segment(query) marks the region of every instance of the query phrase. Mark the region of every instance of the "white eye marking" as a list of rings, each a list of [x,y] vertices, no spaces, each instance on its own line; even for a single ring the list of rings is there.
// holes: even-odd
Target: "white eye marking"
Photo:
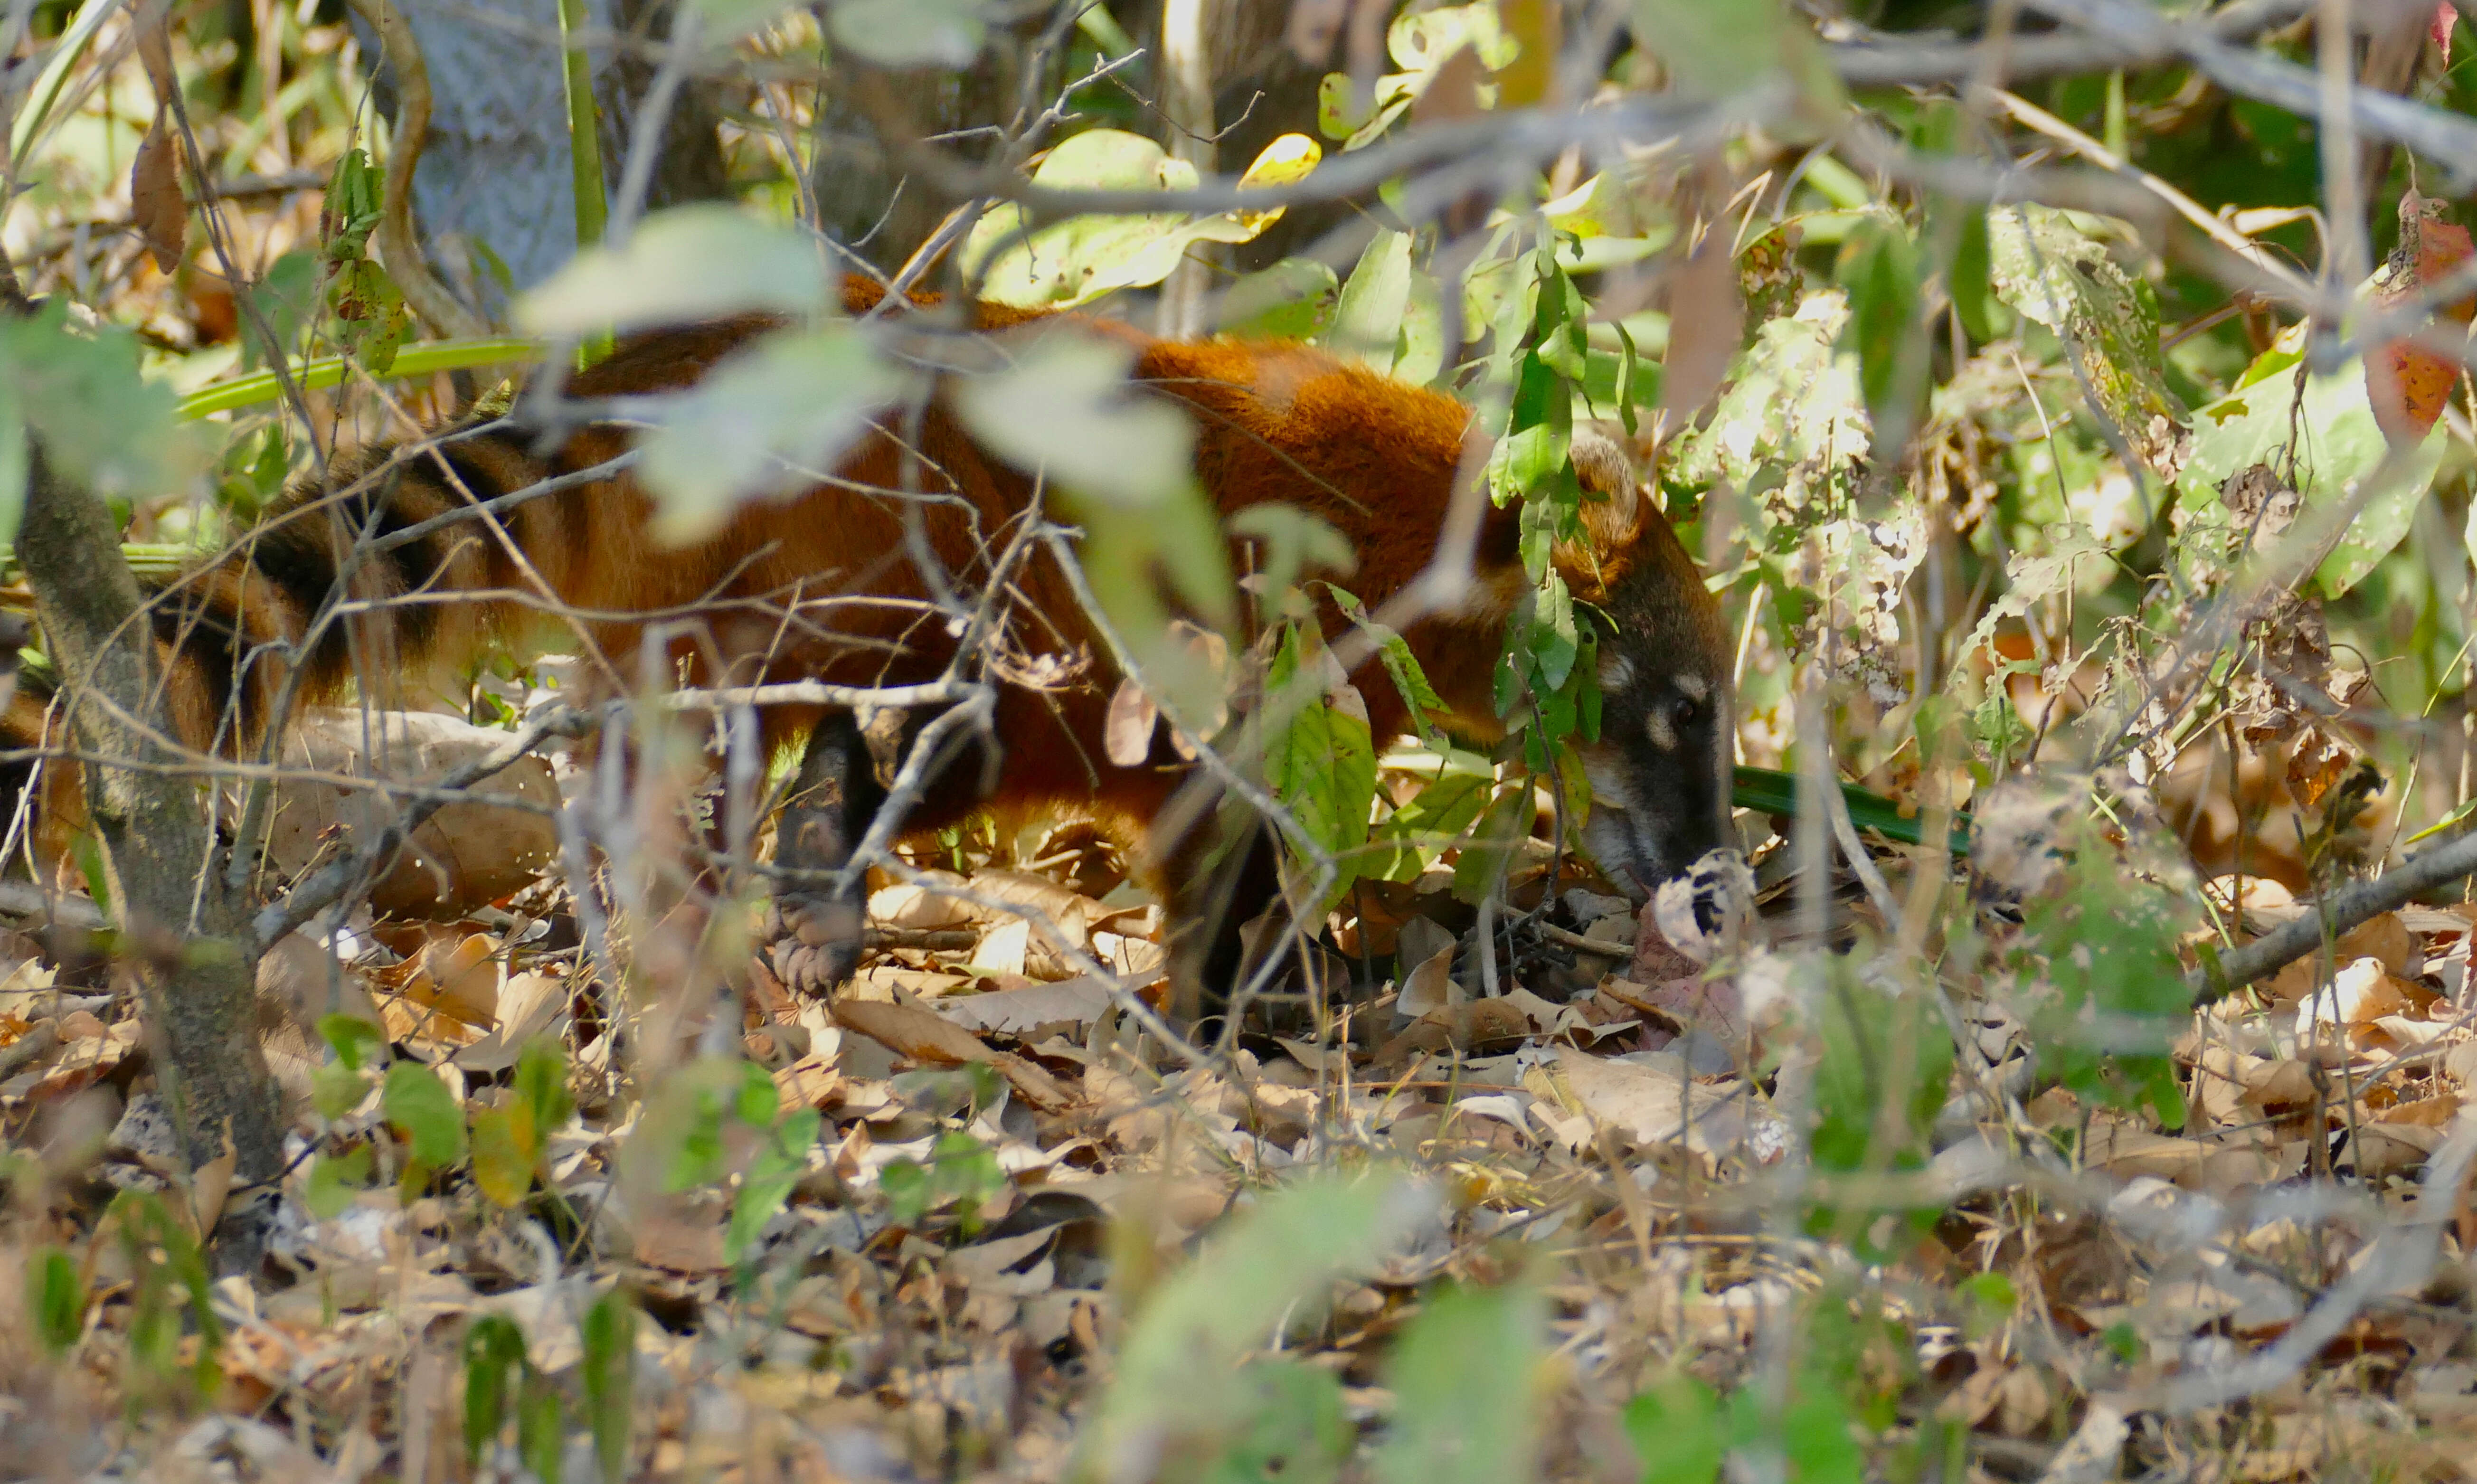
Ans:
[[[1675,750],[1680,742],[1665,707],[1655,706],[1648,715],[1645,725],[1647,736],[1654,745],[1664,750]]]
[[[1681,673],[1671,678],[1672,682],[1681,692],[1698,702],[1705,700],[1710,694],[1710,685],[1702,676]]]
[[[1599,667],[1599,681],[1602,692],[1615,692],[1624,691],[1633,679],[1634,671],[1632,664],[1622,653],[1607,652],[1601,656]]]

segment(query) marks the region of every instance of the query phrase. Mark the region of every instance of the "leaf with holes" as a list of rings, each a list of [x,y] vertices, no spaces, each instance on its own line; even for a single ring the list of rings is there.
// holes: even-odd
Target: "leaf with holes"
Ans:
[[[2078,226],[2074,214],[2030,204],[1992,208],[1988,218],[1990,279],[2000,300],[2065,340],[2075,376],[2087,387],[2098,412],[2139,458],[2164,479],[2174,479],[2187,455],[2186,414],[2164,381],[2156,300],[2147,284],[2127,275],[2102,244]]]

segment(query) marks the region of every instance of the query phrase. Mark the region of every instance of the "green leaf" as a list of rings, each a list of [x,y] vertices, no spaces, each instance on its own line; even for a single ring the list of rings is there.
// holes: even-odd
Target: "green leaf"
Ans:
[[[1810,1138],[1815,1167],[1839,1172],[1921,1169],[1927,1156],[1926,1134],[1946,1094],[1953,1053],[1950,1035],[1935,1004],[1919,992],[1889,994],[1842,974],[1819,999],[1815,1013],[1824,1046],[1816,1070],[1814,1094],[1817,1122]]]
[[[967,379],[956,389],[956,406],[972,431],[999,455],[1092,499],[1130,512],[1168,504],[1192,487],[1193,422],[1187,415],[1155,398],[1133,395],[1127,379],[1132,358],[1124,349],[1063,334],[1040,339],[1009,370]]]
[[[1493,772],[1485,760],[1466,753],[1449,753],[1439,758],[1439,772],[1410,802],[1395,809],[1371,830],[1371,843],[1388,848],[1377,852],[1364,874],[1379,879],[1401,882],[1414,881],[1450,845],[1459,842],[1491,800],[1494,785]]]
[[[366,1019],[341,1014],[331,1014],[321,1018],[317,1023],[319,1034],[334,1050],[342,1066],[357,1072],[376,1055],[383,1056],[388,1044],[384,1028]]]
[[[1324,697],[1319,678],[1305,666],[1299,626],[1292,625],[1267,672],[1265,686],[1268,713],[1293,707],[1288,718],[1268,727],[1264,747],[1265,780],[1310,840],[1341,862],[1336,889],[1354,877],[1361,864],[1356,855],[1367,840],[1376,781],[1375,748],[1365,719],[1338,709]],[[1311,693],[1303,702],[1297,693],[1303,689]]]
[[[1475,905],[1495,889],[1521,840],[1528,836],[1537,810],[1531,789],[1526,783],[1498,792],[1490,802],[1474,832],[1474,838],[1461,848],[1454,868],[1453,895],[1459,900]]]
[[[1840,104],[1840,90],[1805,22],[1775,0],[1631,0],[1630,20],[1637,43],[1667,63],[1671,88],[1682,95],[1709,99],[1735,98],[1783,77],[1800,89],[1814,116],[1835,114]]]
[[[1412,295],[1412,238],[1407,232],[1380,232],[1363,251],[1348,280],[1343,283],[1326,345],[1337,354],[1361,360],[1379,371],[1389,371],[1395,360],[1403,321]]]
[[[2088,387],[2097,410],[2137,455],[2164,477],[2172,477],[2180,464],[2184,409],[2164,383],[2156,302],[2143,286],[2127,277],[2104,246],[2078,228],[2068,213],[2031,205],[2009,205],[1992,210],[1989,216],[1990,280],[2003,302],[2064,338],[2076,354],[2072,368]]]
[[[47,1352],[57,1360],[83,1336],[87,1295],[78,1269],[68,1253],[59,1245],[42,1245],[28,1253],[26,1275],[26,1307],[34,1320],[38,1338]]]
[[[534,1126],[542,1137],[565,1123],[574,1105],[566,1084],[566,1062],[559,1043],[546,1039],[528,1044],[520,1054],[513,1079],[515,1099],[530,1110]]]
[[[2026,964],[2022,983],[2036,988],[2021,1004],[2043,1069],[2085,1097],[2121,1108],[2148,1102],[2168,1128],[2182,1126],[2182,1101],[2175,1089],[2171,1041],[2191,1017],[2176,944],[2189,913],[2164,888],[2120,869],[2115,849],[2067,803],[2059,844],[2067,858],[2062,888],[2034,897],[2024,906],[2024,943],[2037,957]]]
[[[1400,1338],[1387,1379],[1396,1400],[1391,1424],[1372,1462],[1372,1475],[1382,1484],[1511,1484],[1537,1476],[1541,1413],[1530,1384],[1543,1356],[1544,1306],[1536,1289],[1518,1284],[1487,1289],[1459,1287],[1432,1295]]]
[[[628,1477],[638,1311],[629,1295],[613,1289],[588,1310],[581,1323],[582,1375],[588,1420],[605,1484],[619,1484]]]
[[[1843,783],[1839,788],[1856,828],[1863,834],[1877,833],[1891,841],[1911,844],[1923,843],[1920,815],[1904,816],[1896,802],[1855,785]],[[1733,805],[1777,817],[1792,817],[1798,812],[1796,775],[1773,769],[1738,766],[1734,770]],[[1967,853],[1966,814],[1957,816],[1951,846],[1955,853]]]
[[[1007,371],[967,379],[955,390],[955,405],[965,425],[993,452],[1063,487],[1087,525],[1083,560],[1101,604],[1183,716],[1194,717],[1211,703],[1209,676],[1184,675],[1162,599],[1162,578],[1208,624],[1227,630],[1235,622],[1237,608],[1227,547],[1215,517],[1195,484],[1191,461],[1196,432],[1188,416],[1160,399],[1130,394],[1127,352],[1076,336],[1055,336],[1029,346]]]
[[[1230,1409],[1237,1421],[1229,1440],[1201,1477],[1210,1484],[1330,1484],[1350,1453],[1355,1434],[1347,1416],[1340,1380],[1331,1371],[1286,1356],[1255,1356],[1228,1380],[1237,1395]]]
[[[304,1200],[311,1213],[320,1220],[331,1220],[351,1207],[361,1193],[370,1186],[375,1155],[367,1144],[360,1144],[339,1155],[320,1153],[311,1166]]]
[[[993,302],[1031,307],[1069,307],[1120,289],[1160,283],[1198,241],[1243,242],[1255,239],[1274,218],[1270,213],[1231,213],[1200,216],[1185,212],[1116,214],[1086,214],[1024,233],[1029,217],[1010,202],[987,212],[966,238],[961,254],[966,272],[981,277],[981,297]],[[1170,156],[1159,141],[1113,129],[1091,129],[1071,137],[1051,150],[1032,173],[1034,184],[1055,189],[1187,190],[1199,183],[1194,165]],[[907,5],[911,0],[882,0],[888,5]]]
[[[1679,1371],[1630,1401],[1623,1414],[1623,1426],[1644,1467],[1642,1484],[1714,1484],[1727,1455],[1729,1435],[1718,1396],[1707,1383]]]
[[[1903,223],[1870,214],[1844,242],[1837,266],[1839,280],[1849,295],[1851,314],[1843,335],[1859,358],[1861,386],[1875,428],[1914,427],[1916,413],[1928,390],[1925,331],[1922,304],[1924,269],[1919,247]]]
[[[443,1080],[429,1068],[414,1062],[401,1062],[390,1068],[383,1085],[381,1107],[388,1121],[406,1134],[413,1159],[435,1170],[449,1167],[465,1156],[466,1131],[461,1109]]]
[[[653,531],[664,542],[683,544],[713,535],[754,495],[809,490],[869,427],[871,418],[903,394],[908,378],[880,357],[867,336],[847,324],[822,330],[770,334],[727,360],[689,390],[665,400],[655,429],[644,438],[638,477],[658,505]]]
[[[1288,257],[1257,272],[1239,276],[1223,293],[1216,332],[1233,338],[1311,340],[1327,332],[1335,317],[1340,290],[1339,279],[1330,265],[1312,260]]]
[[[986,6],[979,0],[840,0],[831,13],[835,40],[875,63],[890,68],[963,68],[978,55],[987,35]]]
[[[565,1433],[561,1394],[550,1380],[527,1366],[518,1393],[518,1455],[532,1478],[546,1484],[559,1484]]]
[[[1571,595],[1562,576],[1551,568],[1538,591],[1531,628],[1531,648],[1538,679],[1548,692],[1563,691],[1582,650]]]
[[[1380,95],[1372,90],[1363,99],[1349,72],[1327,73],[1320,79],[1317,91],[1318,128],[1327,138],[1339,140],[1349,138],[1374,122],[1380,111]]]
[[[1259,1397],[1228,1384],[1199,1385],[1198,1377],[1229,1377],[1283,1325],[1312,1322],[1332,1295],[1335,1279],[1366,1271],[1436,1212],[1433,1196],[1390,1173],[1370,1173],[1353,1180],[1324,1176],[1267,1191],[1226,1223],[1191,1264],[1158,1287],[1130,1324],[1117,1358],[1115,1383],[1105,1391],[1081,1441],[1085,1469],[1136,1456],[1215,1459],[1249,1429]]]
[[[2227,478],[2258,463],[2284,469],[2293,427],[2295,477],[2303,512],[2320,512],[2350,499],[2381,469],[2386,480],[2363,507],[2315,574],[2315,585],[2330,598],[2353,590],[2404,539],[2442,463],[2448,438],[2435,431],[2385,469],[2389,444],[2373,415],[2360,361],[2351,360],[2327,376],[2311,375],[2294,361],[2284,373],[2275,369],[2197,410],[2190,457],[2178,482],[2178,503],[2192,527],[2220,529],[2233,544],[2249,522],[2238,522],[2217,496]],[[2296,378],[2304,377],[2301,398]]]
[[[139,379],[137,340],[118,328],[77,334],[67,328],[64,301],[58,295],[35,316],[0,321],[0,544],[13,541],[22,512],[29,467],[26,432],[34,429],[52,466],[100,498],[120,503],[172,493],[208,465],[207,451],[195,436],[176,424],[177,400],[168,388]]]
[[[474,1318],[466,1331],[463,1346],[465,1371],[464,1403],[464,1434],[469,1462],[479,1463],[486,1448],[497,1440],[506,1418],[510,1380],[520,1377],[529,1365],[524,1335],[513,1321],[502,1315],[485,1315]]]
[[[1256,568],[1264,593],[1280,599],[1298,591],[1307,573],[1317,570],[1348,576],[1356,565],[1357,553],[1349,541],[1326,520],[1292,505],[1267,501],[1241,509],[1228,516],[1224,527],[1233,538],[1252,539],[1261,544],[1262,558]]]
[[[1964,328],[1973,340],[1983,343],[1997,339],[2005,330],[1991,282],[1991,248],[1987,216],[1983,210],[1958,210],[1959,221],[1952,260],[1946,269],[1947,288]]]
[[[1420,735],[1441,748],[1445,740],[1434,717],[1450,714],[1451,709],[1434,688],[1406,641],[1398,632],[1369,616],[1360,599],[1345,590],[1327,583],[1327,590],[1354,625],[1377,645],[1378,653]]]
[[[816,1142],[821,1122],[819,1111],[807,1107],[796,1112],[761,1145],[742,1180],[731,1212],[724,1246],[725,1260],[736,1265],[741,1262],[808,1168],[807,1155]]]
[[[1789,1404],[1779,1416],[1776,1436],[1789,1465],[1789,1477],[1803,1484],[1861,1484],[1865,1477],[1865,1454],[1852,1429],[1853,1417],[1847,1400],[1834,1383],[1837,1378],[1814,1368],[1799,1368]],[[1750,1389],[1739,1393],[1735,1402],[1741,1415],[1752,1414],[1755,1393]]]
[[[581,253],[553,278],[523,295],[513,309],[518,324],[537,335],[578,336],[761,313],[799,315],[819,313],[834,304],[833,283],[815,241],[799,231],[729,206],[698,203],[648,214],[621,248],[596,247]]]

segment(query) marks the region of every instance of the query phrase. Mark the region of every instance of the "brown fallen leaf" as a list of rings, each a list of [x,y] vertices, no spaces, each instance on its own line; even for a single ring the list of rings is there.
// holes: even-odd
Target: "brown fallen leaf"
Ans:
[[[181,263],[185,251],[188,206],[180,189],[178,149],[172,135],[165,128],[161,113],[138,150],[132,165],[130,181],[133,222],[159,270],[168,274]]]
[[[846,999],[833,1005],[833,1016],[839,1024],[913,1060],[949,1066],[978,1063],[992,1066],[1027,1099],[1045,1110],[1055,1111],[1072,1104],[1074,1095],[1038,1066],[1015,1055],[994,1051],[966,1029],[929,1010],[894,1002]]]

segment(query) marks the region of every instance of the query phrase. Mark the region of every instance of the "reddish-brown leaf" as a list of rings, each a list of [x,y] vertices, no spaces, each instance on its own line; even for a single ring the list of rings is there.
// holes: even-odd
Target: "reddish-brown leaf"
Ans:
[[[168,274],[181,263],[185,248],[188,208],[180,188],[177,145],[160,117],[139,147],[131,169],[132,219],[159,269]]]
[[[2439,417],[2460,374],[2460,361],[2405,338],[2374,347],[2365,358],[2368,398],[2378,424],[2394,446],[2421,441]],[[2379,307],[2394,306],[2449,274],[2477,252],[2467,229],[2443,218],[2443,203],[2422,199],[2413,189],[2402,196],[2399,211],[2401,240],[2378,276],[2372,298]],[[2452,323],[2465,328],[2477,309],[2477,296],[2465,295],[2448,304],[2422,328],[2426,335]]]

